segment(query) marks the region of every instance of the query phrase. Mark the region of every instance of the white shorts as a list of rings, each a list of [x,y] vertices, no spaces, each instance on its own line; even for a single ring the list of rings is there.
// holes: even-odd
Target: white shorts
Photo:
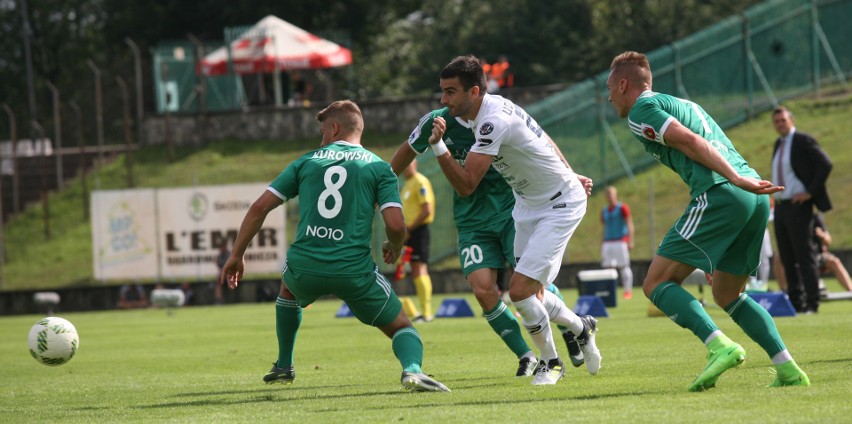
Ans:
[[[554,281],[561,267],[563,256],[569,240],[579,225],[586,211],[587,197],[579,182],[575,180],[566,191],[552,201],[533,208],[526,206],[517,201],[513,211],[516,232],[514,242],[514,250],[517,261],[515,271],[546,285]]]
[[[618,268],[630,265],[629,250],[627,241],[622,240],[614,240],[610,241],[603,241],[601,249],[601,264],[603,268]]]

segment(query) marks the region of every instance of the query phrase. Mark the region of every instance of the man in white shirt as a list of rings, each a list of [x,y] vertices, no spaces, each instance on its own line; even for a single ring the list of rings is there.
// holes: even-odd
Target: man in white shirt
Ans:
[[[556,351],[549,321],[564,325],[575,335],[584,355],[588,371],[595,375],[600,368],[601,356],[595,344],[596,321],[592,316],[578,317],[557,296],[543,288],[556,279],[568,241],[585,214],[587,198],[591,193],[592,179],[575,174],[554,142],[523,109],[502,97],[486,93],[486,79],[479,60],[470,55],[454,58],[440,73],[441,103],[449,108],[450,115],[469,121],[477,141],[467,155],[463,166],[453,159],[442,139],[446,126],[443,118],[435,118],[429,141],[445,175],[460,196],[467,196],[477,188],[489,166],[493,166],[512,188],[516,199],[513,215],[516,232],[514,244],[516,267],[510,282],[510,296],[540,353],[540,360],[532,385],[555,384],[564,374],[563,364]]]
[[[819,305],[819,273],[815,253],[812,248],[812,240],[815,226],[814,209],[823,212],[830,210],[832,206],[825,185],[832,168],[831,160],[813,137],[795,129],[792,113],[784,107],[778,107],[772,112],[773,124],[779,136],[775,143],[772,162],[772,182],[786,189],[775,194],[774,225],[778,252],[783,263],[788,286],[787,290],[790,300],[797,312],[817,313]]]

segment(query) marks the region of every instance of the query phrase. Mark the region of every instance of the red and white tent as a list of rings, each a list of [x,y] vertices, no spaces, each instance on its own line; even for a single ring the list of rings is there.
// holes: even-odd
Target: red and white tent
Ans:
[[[349,65],[352,61],[350,50],[312,34],[273,15],[268,15],[230,44],[234,71],[239,74],[268,73],[279,71],[328,68]],[[206,56],[201,63],[200,70],[205,76],[222,75],[228,72],[228,47],[221,47]]]

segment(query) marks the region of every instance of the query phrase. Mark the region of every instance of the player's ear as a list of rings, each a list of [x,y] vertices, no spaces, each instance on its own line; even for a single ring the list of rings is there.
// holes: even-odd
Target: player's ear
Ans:
[[[481,92],[481,90],[479,86],[477,85],[473,85],[470,92],[472,97],[476,97],[480,96]]]

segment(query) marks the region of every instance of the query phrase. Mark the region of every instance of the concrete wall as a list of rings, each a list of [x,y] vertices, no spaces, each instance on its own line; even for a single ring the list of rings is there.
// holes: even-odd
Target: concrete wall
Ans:
[[[318,126],[314,116],[326,105],[317,103],[314,107],[256,108],[245,111],[209,113],[205,116],[193,114],[177,114],[149,116],[145,118],[144,129],[146,144],[164,144],[168,140],[176,144],[197,144],[207,141],[219,139],[254,140],[285,140],[318,137]],[[367,130],[376,132],[409,133],[425,113],[441,107],[438,95],[433,96],[357,101],[362,110]],[[523,107],[565,89],[564,84],[535,87],[514,88],[502,93]]]

